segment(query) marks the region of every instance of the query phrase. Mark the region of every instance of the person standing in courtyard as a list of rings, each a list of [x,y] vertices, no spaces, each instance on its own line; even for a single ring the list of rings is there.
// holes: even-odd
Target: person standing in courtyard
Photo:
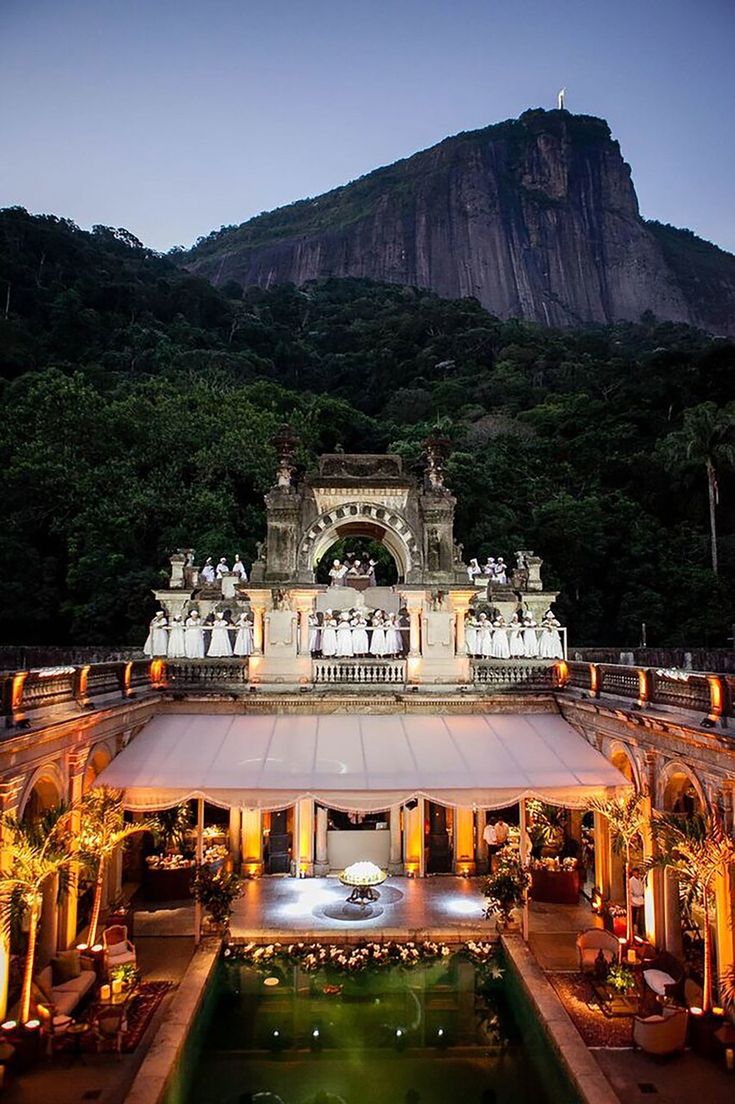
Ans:
[[[631,902],[633,925],[634,932],[641,936],[645,934],[644,908],[645,904],[645,883],[641,876],[639,867],[635,867],[631,870],[628,882],[628,890]]]

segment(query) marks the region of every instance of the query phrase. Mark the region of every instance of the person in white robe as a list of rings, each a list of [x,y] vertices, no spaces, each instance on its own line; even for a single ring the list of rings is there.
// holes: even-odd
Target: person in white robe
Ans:
[[[334,657],[337,653],[337,630],[338,622],[332,610],[327,610],[323,622],[321,648],[323,657]]]
[[[311,612],[308,617],[309,633],[309,650],[312,655],[318,654],[321,649],[321,639],[322,631],[319,619],[319,615],[315,612]]]
[[[525,649],[523,635],[523,626],[517,612],[512,615],[508,629],[510,658],[520,658],[525,656]]]
[[[169,658],[185,658],[186,654],[185,637],[184,626],[180,615],[175,615],[172,620],[169,634],[167,654]]]
[[[492,649],[492,654],[493,658],[502,659],[506,659],[510,658],[510,654],[508,630],[503,614],[499,614],[493,622]]]
[[[538,649],[537,624],[531,612],[527,611],[524,615],[523,628],[524,654],[525,658],[538,658]]]
[[[244,564],[241,559],[239,554],[236,553],[232,569],[232,573],[236,576],[239,582],[247,582],[247,573]]]
[[[229,574],[230,570],[225,557],[222,557],[219,561],[216,567],[216,577],[221,580],[223,576]]]
[[[229,632],[229,624],[225,621],[224,616],[221,612],[217,612],[212,627],[211,636],[209,646],[207,653],[208,657],[232,657],[233,653]]]
[[[370,643],[370,651],[371,655],[382,658],[386,653],[386,637],[384,619],[382,611],[376,610],[371,620],[372,628]]]
[[[168,646],[168,639],[167,620],[164,612],[161,610],[156,613],[149,626],[149,632],[144,645],[144,654],[153,657],[167,656]]]
[[[369,646],[367,630],[367,621],[363,613],[358,611],[352,620],[352,643],[353,655],[363,657],[367,655],[369,651]]]
[[[349,569],[347,565],[342,563],[339,559],[334,559],[332,568],[329,569],[330,586],[335,587],[343,586],[345,577]]]
[[[385,632],[385,640],[386,654],[390,656],[399,656],[402,652],[402,638],[397,615],[394,613],[389,613],[387,618]]]
[[[467,654],[474,657],[478,655],[477,644],[477,637],[478,621],[473,612],[468,612],[465,619],[465,637]]]
[[[337,651],[336,653],[338,657],[348,657],[353,655],[351,616],[350,611],[345,610],[340,613],[338,621],[337,634]]]
[[[375,569],[377,565],[377,561],[369,558],[366,573],[368,579],[369,587],[374,587],[377,585]]]
[[[194,659],[202,659],[205,655],[203,625],[198,611],[192,610],[186,620],[185,625],[185,648],[187,658]]]
[[[546,614],[542,623],[539,644],[539,656],[543,658],[552,659],[563,659],[563,650],[561,638],[559,631],[560,623],[551,613]]]
[[[207,558],[201,572],[201,577],[205,583],[210,584],[214,583],[215,579],[215,569],[212,563],[212,557],[207,557]]]
[[[483,568],[483,574],[492,578],[494,578],[495,566],[495,557],[489,556]]]
[[[472,558],[467,569],[470,581],[474,581],[475,577],[482,575],[482,569],[477,558]]]
[[[494,579],[497,585],[504,586],[508,584],[507,568],[504,559],[501,557],[497,559],[495,566]]]
[[[250,656],[253,651],[253,624],[247,612],[241,613],[236,622],[237,632],[234,645],[234,655],[242,657]]]
[[[490,621],[485,613],[481,613],[478,618],[477,637],[477,641],[478,655],[484,658],[490,658],[492,654],[492,626]]]

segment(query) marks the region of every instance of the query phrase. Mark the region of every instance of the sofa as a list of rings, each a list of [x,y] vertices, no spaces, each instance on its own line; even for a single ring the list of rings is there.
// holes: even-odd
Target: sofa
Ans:
[[[580,933],[576,940],[577,956],[580,970],[584,972],[594,970],[598,955],[601,950],[608,964],[618,961],[620,952],[618,939],[605,929],[593,928]]]
[[[662,1056],[685,1050],[688,1021],[688,1009],[667,1007],[659,1014],[646,1017],[635,1016],[633,1024],[633,1044],[649,1054]]]
[[[54,1008],[56,1015],[63,1016],[71,1016],[84,997],[93,989],[96,979],[96,973],[93,967],[82,960],[80,964],[81,970],[78,977],[72,978],[57,985],[53,985],[53,970],[50,964],[40,971],[35,977],[37,1002],[50,1003]]]
[[[652,959],[646,962],[643,977],[646,987],[650,990],[659,998],[673,999],[680,1004],[684,1003],[684,994],[685,972],[683,965],[672,955],[666,951],[661,951]]]

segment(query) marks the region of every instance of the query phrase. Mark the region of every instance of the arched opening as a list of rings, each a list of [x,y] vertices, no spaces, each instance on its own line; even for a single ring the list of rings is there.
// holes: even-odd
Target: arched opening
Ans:
[[[366,568],[370,560],[375,561],[375,578],[377,586],[394,586],[398,581],[399,575],[398,566],[392,553],[382,541],[369,536],[360,535],[348,536],[339,537],[326,551],[316,566],[316,579],[318,583],[329,584],[330,580],[329,571],[335,559],[353,565],[359,564],[361,568]]]
[[[667,870],[664,874],[664,893],[665,939],[667,949],[679,957],[686,956],[695,972],[701,974],[701,965],[703,958],[703,942],[704,918],[695,895],[691,894],[673,871]],[[667,769],[662,780],[661,806],[664,812],[686,820],[695,814],[704,812],[704,803],[700,788],[694,777],[683,765],[672,764]]]
[[[52,877],[47,879],[43,886],[41,911],[36,942],[36,961],[39,966],[45,965],[56,952],[58,939],[60,906],[58,898],[59,885],[58,878]],[[37,824],[45,814],[60,804],[62,800],[62,794],[59,783],[53,775],[42,774],[34,780],[22,806],[21,819],[27,825]],[[21,931],[14,933],[15,937],[11,942],[11,950],[16,952],[21,946],[24,954],[27,941],[27,922],[28,918],[27,913],[21,925]]]
[[[415,535],[407,521],[398,513],[385,506],[372,503],[354,502],[341,505],[320,515],[303,534],[299,547],[299,571],[304,581],[310,576],[315,578],[319,566],[337,542],[344,542],[344,551],[353,551],[359,541],[363,541],[376,543],[376,547],[388,553],[394,564],[398,583],[415,581],[420,575],[422,564],[422,553]]]
[[[106,766],[110,763],[112,756],[106,747],[102,746],[94,749],[90,755],[85,768],[83,784],[83,789],[85,793],[89,790],[98,776]]]
[[[58,785],[53,777],[43,776],[36,780],[26,798],[21,819],[27,824],[32,824],[39,821],[44,814],[60,803],[61,795]]]

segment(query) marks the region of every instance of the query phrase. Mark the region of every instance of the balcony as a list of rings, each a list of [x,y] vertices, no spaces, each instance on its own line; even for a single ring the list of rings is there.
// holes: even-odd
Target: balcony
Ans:
[[[406,682],[406,661],[397,659],[388,660],[354,659],[315,659],[312,663],[312,680],[315,685],[380,685],[404,686]]]

